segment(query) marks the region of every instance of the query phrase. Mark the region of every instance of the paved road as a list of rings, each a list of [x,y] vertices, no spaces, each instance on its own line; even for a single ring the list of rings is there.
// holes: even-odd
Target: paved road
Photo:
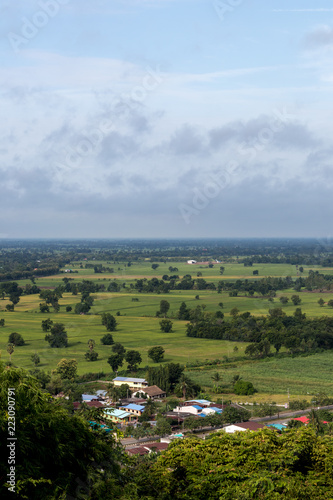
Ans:
[[[261,422],[277,420],[289,419],[295,417],[296,417],[307,414],[313,408],[309,408],[305,410],[292,411],[286,412],[281,412],[278,414],[272,416],[268,416],[259,418],[251,418],[250,421]],[[333,409],[333,405],[327,405],[329,406],[314,407],[314,409],[331,410]]]

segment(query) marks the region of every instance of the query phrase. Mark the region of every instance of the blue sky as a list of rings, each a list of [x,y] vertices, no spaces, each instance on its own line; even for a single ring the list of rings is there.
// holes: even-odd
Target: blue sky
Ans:
[[[0,237],[246,237],[303,236],[330,237],[332,177],[333,3],[329,1],[189,0],[16,0],[3,0],[0,7],[1,103],[2,115],[0,141],[2,193],[0,204]]]

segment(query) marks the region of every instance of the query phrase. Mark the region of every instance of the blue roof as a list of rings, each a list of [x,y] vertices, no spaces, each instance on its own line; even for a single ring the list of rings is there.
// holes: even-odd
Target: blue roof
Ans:
[[[192,402],[202,404],[210,404],[211,402],[207,400],[201,399],[193,399],[195,400],[190,400],[186,402]]]
[[[217,413],[222,413],[223,410],[219,408],[215,407],[209,407],[209,409],[215,411]]]
[[[207,415],[202,413],[197,416],[205,418]]]
[[[286,429],[286,426],[282,424],[267,424],[267,427],[273,427],[279,430],[283,430]]]
[[[121,381],[125,383],[128,382],[144,383],[148,383],[147,382],[146,380],[141,378],[123,377],[117,376],[119,377],[114,378],[113,381]]]
[[[196,405],[192,405],[192,407],[196,409],[201,411],[202,409],[200,406]]]
[[[83,394],[82,395],[82,400],[85,401],[90,401],[94,399],[96,399],[99,397],[95,395]]]
[[[122,408],[135,410],[142,411],[145,409],[145,406],[142,405],[132,404],[132,403],[125,406],[121,407]]]

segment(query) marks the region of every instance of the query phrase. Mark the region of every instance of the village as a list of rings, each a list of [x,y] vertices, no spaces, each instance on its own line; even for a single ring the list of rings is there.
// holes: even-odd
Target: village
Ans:
[[[149,386],[147,381],[143,378],[123,377],[116,376],[113,380],[113,387],[127,387],[127,397],[117,400],[109,396],[109,390],[98,390],[93,394],[82,394],[82,402],[73,402],[74,410],[85,408],[98,410],[95,419],[90,421],[91,428],[102,429],[106,432],[113,432],[114,436],[120,441],[129,455],[146,455],[153,452],[163,452],[176,439],[183,439],[193,432],[202,439],[207,439],[213,433],[220,431],[230,434],[248,431],[254,432],[269,427],[280,433],[289,427],[308,424],[310,420],[308,416],[296,416],[306,412],[295,412],[295,417],[291,419],[289,413],[285,413],[285,421],[279,420],[274,423],[274,417],[261,419],[248,419],[249,412],[244,411],[244,407],[236,403],[223,404],[203,399],[179,400],[178,405],[166,410],[162,414],[157,412],[159,405],[166,402],[166,392],[160,389],[157,385]],[[136,429],[149,427],[152,431],[146,436],[138,437]],[[172,423],[167,426],[158,428],[159,417]],[[228,411],[230,423],[220,418]],[[208,417],[213,416],[219,417],[215,421]],[[230,408],[235,411],[230,414]],[[238,422],[236,416],[241,417]],[[324,420],[323,424],[328,424]]]

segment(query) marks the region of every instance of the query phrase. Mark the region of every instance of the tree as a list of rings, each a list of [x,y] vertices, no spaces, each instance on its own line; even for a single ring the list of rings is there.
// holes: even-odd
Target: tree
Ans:
[[[128,364],[128,370],[132,371],[136,371],[137,369],[137,365],[138,365],[142,362],[142,358],[139,352],[134,350],[128,350],[125,355],[125,359]]]
[[[104,345],[113,345],[114,343],[114,341],[112,336],[109,332],[108,334],[105,334],[101,339],[101,343]]]
[[[324,298],[320,298],[318,301],[318,305],[319,303],[320,307],[323,307],[325,303],[326,302],[322,299]]]
[[[149,357],[156,363],[163,361],[165,349],[161,346],[155,346],[157,347],[153,347],[148,350],[148,357]]]
[[[68,359],[64,358],[60,360],[60,361],[57,365],[55,372],[59,375],[62,380],[65,379],[73,379],[76,377],[77,371],[77,360],[75,359]]]
[[[281,304],[285,305],[289,302],[289,298],[285,296],[281,296],[279,299],[281,303]]]
[[[107,331],[114,331],[116,330],[117,322],[113,315],[112,315],[109,313],[103,313],[102,316],[102,323],[106,328]]]
[[[225,267],[221,266],[220,267],[220,274],[223,275],[225,270]]]
[[[70,306],[66,306],[66,312],[71,312],[72,311],[72,307]]]
[[[85,302],[80,302],[75,305],[75,309],[74,310],[75,314],[84,314],[88,313],[91,308],[91,306]]]
[[[85,354],[85,359],[88,361],[97,361],[99,355],[96,351],[92,351],[88,350]]]
[[[166,418],[162,417],[157,420],[157,423],[155,427],[156,434],[157,434],[162,437],[167,435],[171,434],[171,430],[172,430],[171,426],[169,422]]]
[[[131,497],[126,492],[127,460],[111,433],[93,431],[85,418],[77,414],[71,414],[49,395],[41,390],[38,381],[24,370],[16,369],[4,370],[0,368],[0,412],[2,416],[0,428],[0,443],[8,443],[7,417],[5,417],[5,408],[8,408],[8,394],[14,397],[16,402],[15,409],[17,425],[15,431],[15,436],[20,446],[16,446],[16,460],[15,469],[17,481],[14,495],[8,491],[9,469],[8,461],[0,460],[0,497],[6,499],[10,497],[40,500],[49,500],[71,498],[112,498]]]
[[[9,337],[8,342],[13,344],[15,346],[21,346],[25,345],[25,342],[21,334],[14,332],[9,335]]]
[[[5,319],[0,319],[0,327],[4,327],[5,325]]]
[[[160,303],[160,313],[164,315],[165,318],[167,313],[168,312],[170,307],[170,303],[166,300],[161,300]]]
[[[61,323],[55,323],[52,327],[50,331],[50,333],[45,336],[45,340],[49,342],[50,346],[55,348],[66,347],[68,346],[67,332],[65,330],[65,326]]]
[[[40,358],[37,353],[35,353],[31,356],[31,360],[36,367],[39,363],[40,365]]]
[[[180,377],[179,382],[175,390],[176,393],[181,394],[185,402],[186,396],[190,397],[194,397],[199,391],[200,393],[200,386],[196,384],[188,377],[183,373],[182,373]]]
[[[187,307],[185,302],[182,302],[179,309],[177,316],[179,320],[184,320],[188,321],[190,318],[190,311]]]
[[[124,358],[124,356],[120,354],[114,354],[110,356],[109,355],[108,361],[107,361],[114,373],[115,372],[116,372],[120,366],[122,366]]]
[[[126,352],[126,350],[124,346],[121,343],[117,342],[113,344],[111,350],[115,353],[124,356]]]
[[[219,373],[217,371],[211,378],[213,381],[218,382],[221,380],[221,377]]]
[[[240,395],[252,395],[256,392],[257,392],[252,383],[242,380],[238,380],[234,386],[233,390],[235,394]]]
[[[161,331],[167,333],[172,332],[172,330],[173,324],[171,320],[167,319],[164,319],[159,322]]]
[[[153,265],[151,266],[153,270],[156,270],[159,266],[159,264],[153,263],[155,264],[151,264]]]
[[[95,346],[95,341],[93,339],[89,339],[88,341],[88,345],[90,352],[92,352]]]
[[[52,328],[53,322],[50,318],[47,319],[41,322],[42,330],[45,332],[49,331]]]
[[[333,308],[333,300],[332,299],[328,301],[327,304],[329,307]]]
[[[14,344],[10,343],[8,344],[7,345],[7,351],[10,357],[10,363],[11,361],[11,357],[14,352],[14,348],[15,348]]]
[[[45,303],[41,303],[39,304],[40,310],[40,312],[43,313],[49,313],[50,311],[49,306]]]
[[[5,309],[9,312],[15,311],[14,310],[14,305],[12,304],[7,304],[5,307]]]
[[[232,316],[235,318],[236,318],[239,312],[239,309],[236,307],[235,307],[231,309],[230,314]]]
[[[291,298],[291,300],[295,306],[298,305],[302,304],[301,303],[301,298],[297,295],[292,295]]]
[[[223,302],[219,302],[219,304],[218,304],[220,308],[223,308],[224,306]]]

